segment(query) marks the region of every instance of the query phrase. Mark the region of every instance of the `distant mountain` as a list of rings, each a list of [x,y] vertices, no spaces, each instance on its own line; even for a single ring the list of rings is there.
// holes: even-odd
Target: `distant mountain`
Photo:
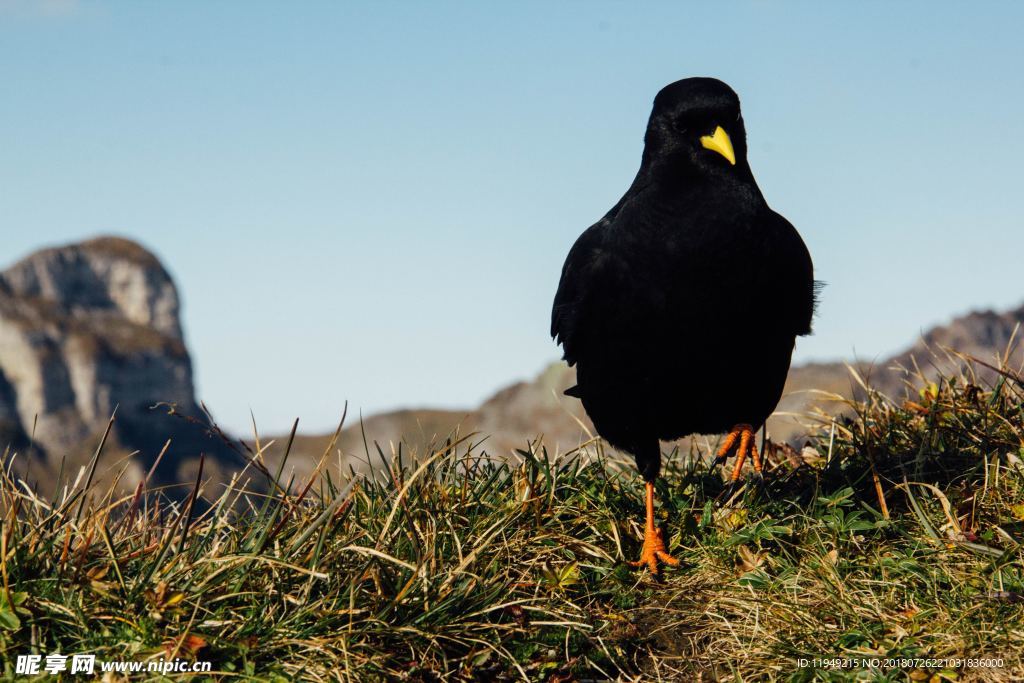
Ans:
[[[138,451],[130,460],[124,483],[132,486],[150,467],[168,438],[172,444],[153,477],[156,486],[186,480],[200,452],[206,453],[212,468],[234,469],[239,459],[221,442],[206,435],[207,421],[196,403],[191,364],[182,334],[177,290],[167,271],[153,254],[134,242],[112,236],[36,252],[0,273],[0,439],[29,455],[31,479],[44,480],[54,475],[66,457],[65,470],[73,475],[87,461],[116,407],[117,416],[103,464],[111,465],[117,456]],[[176,411],[194,421],[168,415],[167,407],[154,409],[157,403],[174,404]]]
[[[150,467],[166,441],[172,442],[151,483],[158,486],[192,481],[199,453],[207,454],[207,474],[223,481],[246,461],[215,436],[195,397],[191,361],[183,338],[176,286],[158,259],[143,247],[126,239],[105,237],[34,253],[0,273],[0,450],[11,445],[34,481],[50,482],[62,465],[73,476],[88,460],[115,407],[118,414],[100,471],[108,477],[128,465],[122,483],[131,488]],[[294,442],[287,471],[307,475],[325,453],[330,468],[378,469],[380,462],[378,447],[387,455],[394,449],[421,453],[428,445],[471,434],[490,455],[505,456],[541,436],[550,451],[564,452],[587,440],[594,431],[579,402],[561,393],[575,382],[575,370],[555,362],[533,379],[506,386],[476,408],[461,411],[425,409],[393,411],[349,422],[332,448],[330,435],[299,435]],[[941,350],[949,347],[989,362],[1004,354],[1024,316],[1024,306],[1007,312],[975,312],[931,330],[908,349],[874,365],[855,363],[856,372],[888,396],[900,397],[908,385],[907,371],[917,367],[926,378],[959,370],[964,361]],[[815,414],[835,414],[843,404],[833,399],[857,395],[857,385],[844,363],[813,363],[792,368],[781,405],[769,422],[769,432],[774,440],[797,442],[807,433]],[[286,438],[277,437],[265,456],[271,466],[282,456]],[[1011,366],[1024,364],[1020,345],[1010,355]],[[992,381],[993,373],[983,369],[979,381]],[[924,380],[909,379],[914,388]]]
[[[372,450],[375,441],[388,453],[391,446],[404,442],[406,451],[421,451],[432,443],[440,443],[457,428],[461,434],[478,432],[488,453],[504,456],[542,435],[546,446],[554,452],[576,447],[594,431],[579,401],[561,393],[575,383],[575,370],[560,362],[552,364],[532,381],[519,382],[502,389],[475,409],[464,411],[435,411],[405,410],[373,416],[360,425],[348,425],[334,454],[358,469],[365,469],[363,433]],[[850,371],[851,367],[879,391],[897,400],[925,381],[915,376],[915,367],[926,379],[958,372],[966,365],[962,359],[945,351],[950,348],[994,365],[1005,355],[1024,319],[1024,306],[1002,313],[990,311],[974,312],[934,328],[908,348],[878,363],[810,363],[791,368],[782,401],[768,424],[769,435],[776,441],[799,442],[823,415],[838,414],[845,405],[838,399],[856,397],[862,391]],[[328,436],[306,436],[293,450],[291,462],[299,472],[307,469],[301,464],[326,450]],[[1024,344],[1016,344],[1007,358],[1011,367],[1024,366]],[[992,382],[996,374],[979,366],[977,381]]]

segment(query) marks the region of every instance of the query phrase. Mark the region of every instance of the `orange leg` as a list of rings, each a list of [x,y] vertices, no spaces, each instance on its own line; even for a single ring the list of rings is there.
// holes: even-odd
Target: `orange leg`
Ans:
[[[744,463],[749,454],[752,459],[756,473],[762,473],[762,461],[756,445],[756,438],[752,427],[748,424],[737,424],[726,437],[716,455],[716,461],[721,462],[725,460],[735,448],[736,460],[729,479],[734,482],[738,480]]]
[[[655,526],[654,519],[654,486],[652,482],[646,482],[646,519],[644,539],[640,560],[628,563],[634,567],[647,566],[651,573],[656,576],[659,574],[659,561],[672,566],[678,565],[680,561],[668,554],[662,531]]]

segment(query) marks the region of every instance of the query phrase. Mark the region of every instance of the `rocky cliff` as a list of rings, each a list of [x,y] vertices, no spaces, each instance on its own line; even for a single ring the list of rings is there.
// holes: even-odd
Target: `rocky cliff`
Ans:
[[[82,463],[82,452],[92,448],[116,409],[111,449],[135,454],[127,460],[126,483],[130,484],[148,470],[167,439],[172,443],[155,475],[155,484],[178,483],[184,467],[204,451],[214,464],[229,464],[234,454],[206,431],[207,424],[195,400],[191,361],[184,342],[179,317],[179,298],[173,281],[158,259],[138,244],[121,238],[105,237],[36,252],[0,273],[0,437],[17,446],[33,445],[35,456],[42,464],[40,476],[57,469],[62,457],[72,466]],[[153,408],[158,404],[174,404],[178,413],[192,417],[196,423],[168,414],[168,409]]]
[[[65,471],[73,474],[88,458],[115,407],[117,416],[108,452],[120,453],[127,468],[122,481],[131,487],[147,471],[168,438],[172,442],[151,483],[157,485],[179,484],[193,479],[198,454],[206,453],[209,473],[222,479],[245,462],[209,431],[210,425],[196,403],[192,369],[179,318],[179,298],[172,279],[154,255],[132,241],[109,237],[37,252],[0,273],[0,450],[9,445],[31,457],[37,482],[57,472],[66,457]],[[572,449],[588,438],[593,429],[579,402],[561,393],[575,382],[575,371],[555,362],[534,379],[505,387],[475,409],[463,411],[405,410],[371,416],[362,425],[350,424],[330,454],[330,462],[365,470],[379,465],[374,441],[386,452],[400,443],[420,452],[430,443],[441,443],[455,431],[480,434],[487,452],[504,456],[539,436],[554,453]],[[856,363],[856,371],[884,393],[899,398],[910,385],[922,384],[904,371],[918,368],[925,377],[959,372],[965,361],[942,350],[949,347],[989,362],[1006,353],[1024,317],[1024,306],[1007,312],[975,312],[933,329],[904,351],[874,364]],[[768,425],[776,441],[797,441],[806,433],[816,411],[835,412],[843,406],[825,395],[851,397],[858,391],[845,363],[815,363],[792,368],[781,404]],[[326,436],[298,436],[289,461],[299,475],[311,471],[331,440]],[[1024,364],[1024,345],[1018,344],[1007,357],[1012,367]],[[101,471],[117,473],[120,469],[116,459],[108,456]],[[267,458],[273,461],[287,439],[278,439]],[[979,381],[992,381],[993,373],[981,368]],[[174,404],[174,416],[156,405]],[[363,432],[371,443],[364,447]]]

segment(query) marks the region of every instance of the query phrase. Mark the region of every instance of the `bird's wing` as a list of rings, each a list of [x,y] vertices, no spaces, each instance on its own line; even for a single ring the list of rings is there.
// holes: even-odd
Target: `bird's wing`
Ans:
[[[611,255],[604,247],[605,232],[610,222],[609,215],[581,234],[571,249],[565,261],[553,305],[551,319],[551,335],[563,348],[563,358],[572,366],[579,356],[579,347],[582,335],[578,333],[590,316],[593,298],[591,294]]]
[[[795,335],[807,335],[811,333],[811,328],[817,302],[817,294],[822,284],[813,279],[813,264],[807,248],[796,229],[781,215],[771,212],[773,227],[776,233],[774,244],[775,253],[769,261],[779,265],[773,279],[772,293],[777,301],[786,303],[783,308],[787,326]]]

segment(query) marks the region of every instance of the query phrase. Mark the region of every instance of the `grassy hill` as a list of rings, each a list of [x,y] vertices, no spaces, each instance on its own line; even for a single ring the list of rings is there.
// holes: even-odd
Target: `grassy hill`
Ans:
[[[659,489],[659,515],[680,565],[657,580],[624,564],[639,553],[643,486],[630,463],[618,461],[597,443],[557,453],[536,443],[515,461],[480,458],[477,436],[394,458],[379,473],[340,481],[326,465],[307,481],[282,482],[266,497],[199,485],[196,496],[209,498],[210,507],[171,506],[150,490],[119,500],[88,486],[89,472],[73,486],[32,494],[7,475],[1,480],[3,584],[0,594],[0,660],[10,678],[17,654],[93,652],[100,660],[177,658],[211,661],[214,678],[341,680],[852,680],[1011,681],[1024,677],[1024,555],[1024,385],[1006,370],[988,387],[969,374],[921,382],[915,399],[897,404],[872,392],[849,406],[850,416],[825,427],[803,451],[770,446],[767,478],[730,488],[697,448],[670,456]],[[815,659],[877,660],[879,669],[829,668]]]

